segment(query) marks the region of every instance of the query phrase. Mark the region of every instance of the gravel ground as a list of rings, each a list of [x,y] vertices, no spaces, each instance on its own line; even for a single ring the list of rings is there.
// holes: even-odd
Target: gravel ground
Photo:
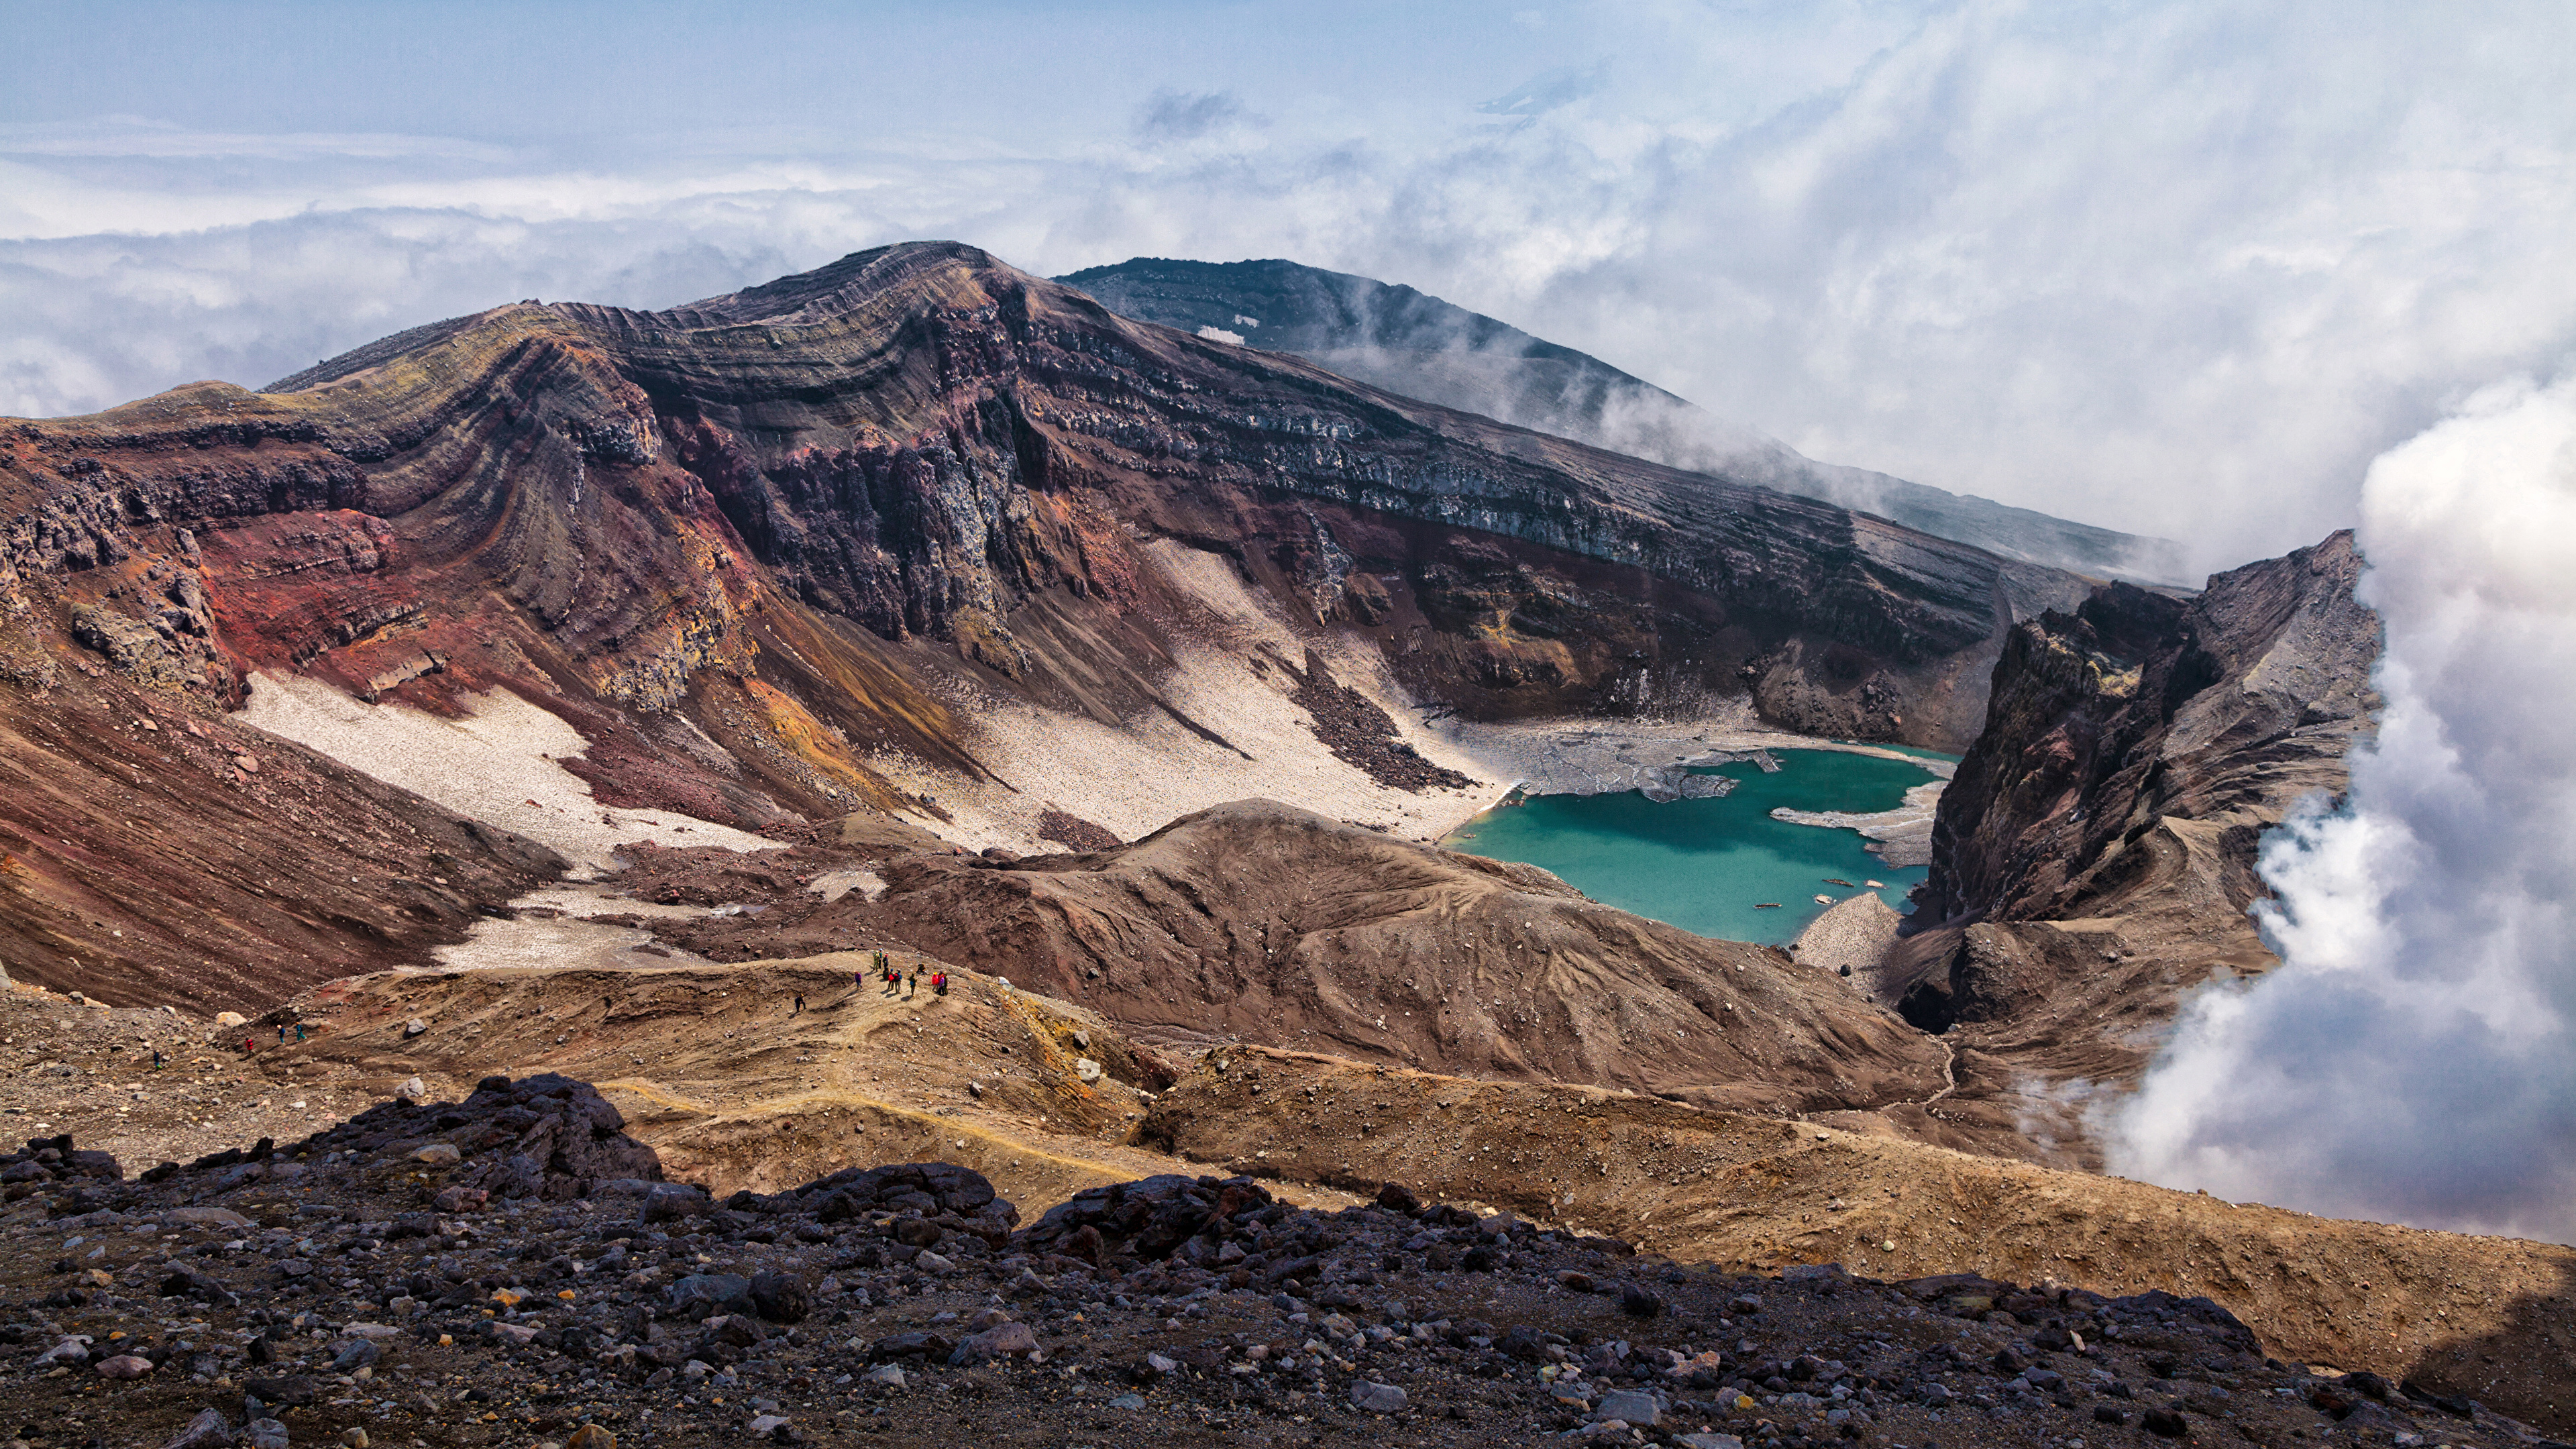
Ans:
[[[2264,1359],[2252,1334],[2212,1303],[2157,1294],[2113,1300],[2050,1283],[2026,1289],[1967,1276],[1876,1284],[1827,1268],[1745,1277],[1633,1255],[1625,1244],[1419,1202],[1392,1185],[1372,1204],[1327,1213],[1276,1202],[1251,1179],[1165,1177],[1087,1190],[1026,1226],[976,1173],[942,1163],[847,1170],[787,1193],[725,1199],[657,1180],[660,1165],[586,1083],[489,1078],[463,1104],[387,1104],[286,1149],[227,1152],[133,1185],[53,1142],[0,1161],[0,1350],[20,1446],[249,1442],[450,1445],[700,1444],[738,1438],[874,1444],[1679,1444],[1698,1449],[1855,1443],[2074,1446],[2163,1440],[2483,1445],[2537,1442],[2531,1430],[2462,1402],[2419,1402],[2401,1387]]]

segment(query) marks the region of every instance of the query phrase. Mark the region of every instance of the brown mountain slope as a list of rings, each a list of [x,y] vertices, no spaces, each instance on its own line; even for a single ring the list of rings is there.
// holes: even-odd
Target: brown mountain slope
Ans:
[[[1970,1272],[2021,1284],[2053,1280],[2115,1294],[2157,1290],[2216,1299],[2257,1331],[2269,1355],[2422,1382],[2564,1434],[2576,1426],[2563,1347],[2576,1332],[2576,1248],[2346,1221],[1881,1138],[1565,1087],[1432,1077],[1304,1055],[1239,1049],[1208,1058],[1156,1102],[1144,1130],[1150,1143],[1210,1167],[1346,1185],[1392,1175],[1443,1197],[1469,1198],[1630,1238],[1676,1258],[1761,1267],[1835,1261],[1874,1279]]]
[[[1697,706],[1748,693],[1772,718],[1819,731],[1958,746],[1976,726],[1986,668],[2011,622],[2078,595],[2081,582],[1821,504],[1676,471],[1378,393],[1305,364],[1130,322],[968,247],[928,243],[859,254],[816,272],[665,313],[523,303],[401,335],[258,393],[206,382],[94,416],[0,426],[0,605],[39,654],[114,668],[139,688],[238,705],[259,673],[308,675],[363,699],[462,716],[485,691],[505,690],[564,720],[586,743],[565,761],[609,808],[667,808],[758,831],[875,807],[944,827],[951,786],[1036,822],[1042,800],[1089,819],[1117,801],[1115,776],[1058,791],[1041,777],[1076,748],[1066,730],[1176,721],[1211,759],[1250,765],[1280,746],[1201,722],[1165,692],[1186,656],[1232,658],[1240,689],[1266,690],[1221,616],[1242,591],[1310,644],[1326,643],[1414,696],[1487,717]],[[1294,701],[1263,705],[1323,736],[1342,727]],[[1344,772],[1395,791],[1424,789],[1362,761]]]
[[[528,839],[458,816],[290,743],[236,725],[201,699],[141,688],[105,669],[59,668],[21,637],[0,644],[0,974],[121,1005],[183,1004],[208,1014],[282,996],[305,982],[394,964],[427,962],[434,947],[461,940],[476,921],[563,869],[562,857]]]
[[[1732,1107],[1795,1111],[1869,1107],[1927,1096],[1940,1089],[1942,1052],[1834,976],[1794,966],[1777,950],[1704,938],[1593,903],[1545,872],[1387,838],[1268,801],[1245,801],[1189,816],[1141,842],[1112,851],[999,862],[938,855],[903,856],[883,867],[888,889],[875,901],[855,892],[812,913],[806,930],[865,932],[1083,1003],[1134,1030],[1247,1040],[1478,1075],[1587,1082]]]
[[[1593,903],[1545,871],[1393,839],[1269,801],[1244,801],[1193,814],[1134,844],[1097,852],[1002,859],[905,846],[824,841],[798,847],[758,874],[724,851],[643,850],[617,883],[647,901],[745,900],[761,909],[727,916],[626,918],[668,944],[725,961],[756,961],[838,949],[898,947],[1000,974],[1022,987],[1077,1001],[1145,1037],[1194,1047],[1239,1039],[1474,1075],[1587,1082],[1708,1104],[1767,1111],[1866,1111],[1940,1092],[1945,1053],[1835,975],[1794,965],[1777,949],[1709,939]],[[803,882],[860,860],[872,864],[884,887],[824,900]]]

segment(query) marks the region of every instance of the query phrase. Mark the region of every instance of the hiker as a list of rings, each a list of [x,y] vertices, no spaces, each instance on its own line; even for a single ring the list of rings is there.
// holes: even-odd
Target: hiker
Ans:
[[[793,1006],[791,1010],[791,1016],[801,1014],[805,1007],[805,997],[800,993],[794,996]]]
[[[288,1028],[286,1024],[281,1023],[278,1028],[278,1041],[281,1046],[286,1044]]]
[[[305,1027],[300,1022],[295,1025],[295,1040],[299,1043],[304,1043],[307,1039]]]
[[[164,1055],[159,1049],[155,1048],[152,1053],[152,1068],[156,1071],[161,1070],[165,1063]]]
[[[920,969],[917,964],[911,971],[905,991],[905,999],[910,999],[917,994],[920,982]]]
[[[946,972],[934,973],[933,984],[935,995],[943,997],[947,994],[948,986]]]

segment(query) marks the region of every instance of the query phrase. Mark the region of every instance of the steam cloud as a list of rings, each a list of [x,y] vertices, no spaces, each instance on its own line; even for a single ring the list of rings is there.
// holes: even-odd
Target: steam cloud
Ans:
[[[2190,1003],[2169,1048],[2115,1119],[2113,1170],[2156,1182],[2339,1215],[2576,1241],[2576,853],[2568,845],[2576,811],[2576,418],[2576,375],[2550,386],[2501,384],[2372,464],[2363,487],[2364,600],[2382,613],[2387,641],[2378,681],[2386,703],[2376,744],[2355,754],[2347,809],[2304,813],[2266,845],[2261,870],[2278,895],[2256,913],[2285,964],[2254,984],[2213,988]]]

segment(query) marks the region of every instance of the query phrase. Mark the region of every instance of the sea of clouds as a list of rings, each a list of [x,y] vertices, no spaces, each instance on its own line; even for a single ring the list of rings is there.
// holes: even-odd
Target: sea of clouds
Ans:
[[[2576,11],[2496,0],[2440,8],[2332,4],[1850,3],[1607,4],[1236,15],[1111,6],[1077,16],[982,4],[894,36],[806,11],[799,34],[672,29],[666,6],[612,27],[457,52],[416,37],[363,38],[409,65],[370,73],[344,53],[305,109],[264,58],[279,37],[181,36],[231,106],[137,80],[99,102],[179,114],[94,115],[45,70],[0,104],[0,413],[59,416],[210,376],[256,385],[398,328],[531,295],[661,307],[907,237],[961,238],[1046,275],[1133,256],[1284,257],[1415,286],[1594,354],[1807,455],[2192,545],[2203,568],[2285,551],[2349,521],[2364,464],[2492,377],[2546,367],[2576,343],[2576,176]],[[634,74],[683,51],[699,83]]]

